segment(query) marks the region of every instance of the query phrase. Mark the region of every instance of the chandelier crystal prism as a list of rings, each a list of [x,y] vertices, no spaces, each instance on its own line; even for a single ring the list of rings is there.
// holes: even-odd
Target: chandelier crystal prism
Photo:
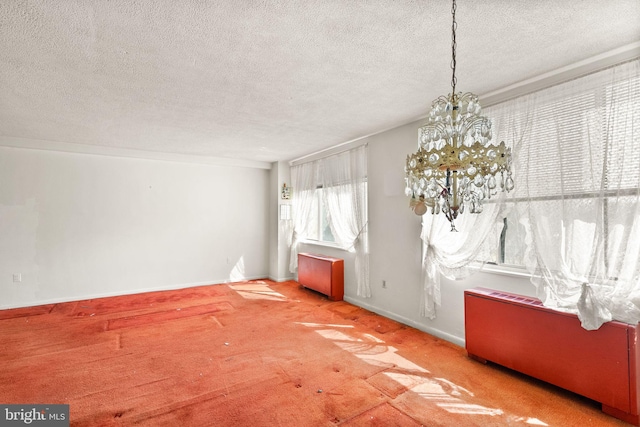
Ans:
[[[477,96],[471,93],[456,92],[456,2],[452,2],[452,92],[446,96],[441,96],[434,100],[426,122],[419,130],[418,151],[407,156],[405,169],[406,195],[411,197],[410,206],[417,215],[423,215],[430,209],[433,215],[442,212],[451,224],[451,231],[457,231],[454,222],[458,215],[467,212],[479,215],[483,210],[483,202],[497,194],[498,190],[510,192],[514,187],[511,151],[503,142],[496,146],[492,141],[492,123],[486,116],[480,115],[481,107]]]

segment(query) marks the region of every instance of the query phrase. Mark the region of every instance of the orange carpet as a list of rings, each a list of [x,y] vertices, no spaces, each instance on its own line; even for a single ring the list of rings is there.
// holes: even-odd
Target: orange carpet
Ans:
[[[69,403],[72,426],[535,426],[629,426],[602,413],[595,402],[494,365],[483,365],[468,358],[464,349],[344,302],[333,302],[292,282],[276,283],[265,280],[116,297],[0,311],[0,403]]]

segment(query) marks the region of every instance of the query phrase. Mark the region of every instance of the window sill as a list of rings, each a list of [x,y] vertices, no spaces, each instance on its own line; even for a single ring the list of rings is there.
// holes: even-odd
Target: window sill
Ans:
[[[336,243],[312,240],[302,240],[300,243],[307,245],[332,248],[340,250],[345,250],[344,248]]]
[[[524,268],[518,267],[514,267],[502,265],[490,264],[487,263],[482,267],[478,270],[480,272],[503,275],[511,277],[527,278],[531,278],[533,276]]]

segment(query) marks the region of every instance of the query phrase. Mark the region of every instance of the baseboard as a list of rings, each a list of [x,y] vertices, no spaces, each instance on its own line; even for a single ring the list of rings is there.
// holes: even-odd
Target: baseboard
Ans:
[[[52,304],[93,299],[144,293],[150,292],[165,291],[183,289],[201,286],[206,286],[237,282],[229,279],[215,279],[215,280],[177,284],[162,286],[124,290],[111,292],[90,294],[48,299],[39,300],[21,304],[9,305],[0,305],[0,310],[29,307]],[[254,280],[265,279],[265,275],[253,277],[247,277],[242,280]]]
[[[429,327],[413,320],[377,307],[364,303],[360,300],[349,297],[345,295],[344,300],[350,303],[396,321],[424,332],[444,340],[452,343],[461,347],[465,347],[465,342],[464,338],[452,335],[439,329]]]
[[[270,276],[269,277],[268,276],[269,280],[276,282],[283,282],[288,281],[295,280],[295,278],[292,274],[292,276],[290,276],[279,278],[274,277]]]

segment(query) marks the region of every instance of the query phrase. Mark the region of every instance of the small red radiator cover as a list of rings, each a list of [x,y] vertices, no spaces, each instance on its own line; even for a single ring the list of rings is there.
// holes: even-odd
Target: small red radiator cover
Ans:
[[[465,323],[466,349],[470,357],[483,362],[490,361],[580,394],[601,403],[603,411],[635,425],[639,425],[639,397],[638,370],[640,366],[640,356],[637,352],[639,331],[638,326],[613,321],[603,324],[598,330],[590,331],[583,329],[576,315],[560,312],[544,307],[539,299],[483,288],[476,288],[465,291]]]
[[[336,301],[343,300],[344,288],[344,260],[321,255],[305,253],[298,253],[298,282],[305,287],[327,295],[331,300]]]

